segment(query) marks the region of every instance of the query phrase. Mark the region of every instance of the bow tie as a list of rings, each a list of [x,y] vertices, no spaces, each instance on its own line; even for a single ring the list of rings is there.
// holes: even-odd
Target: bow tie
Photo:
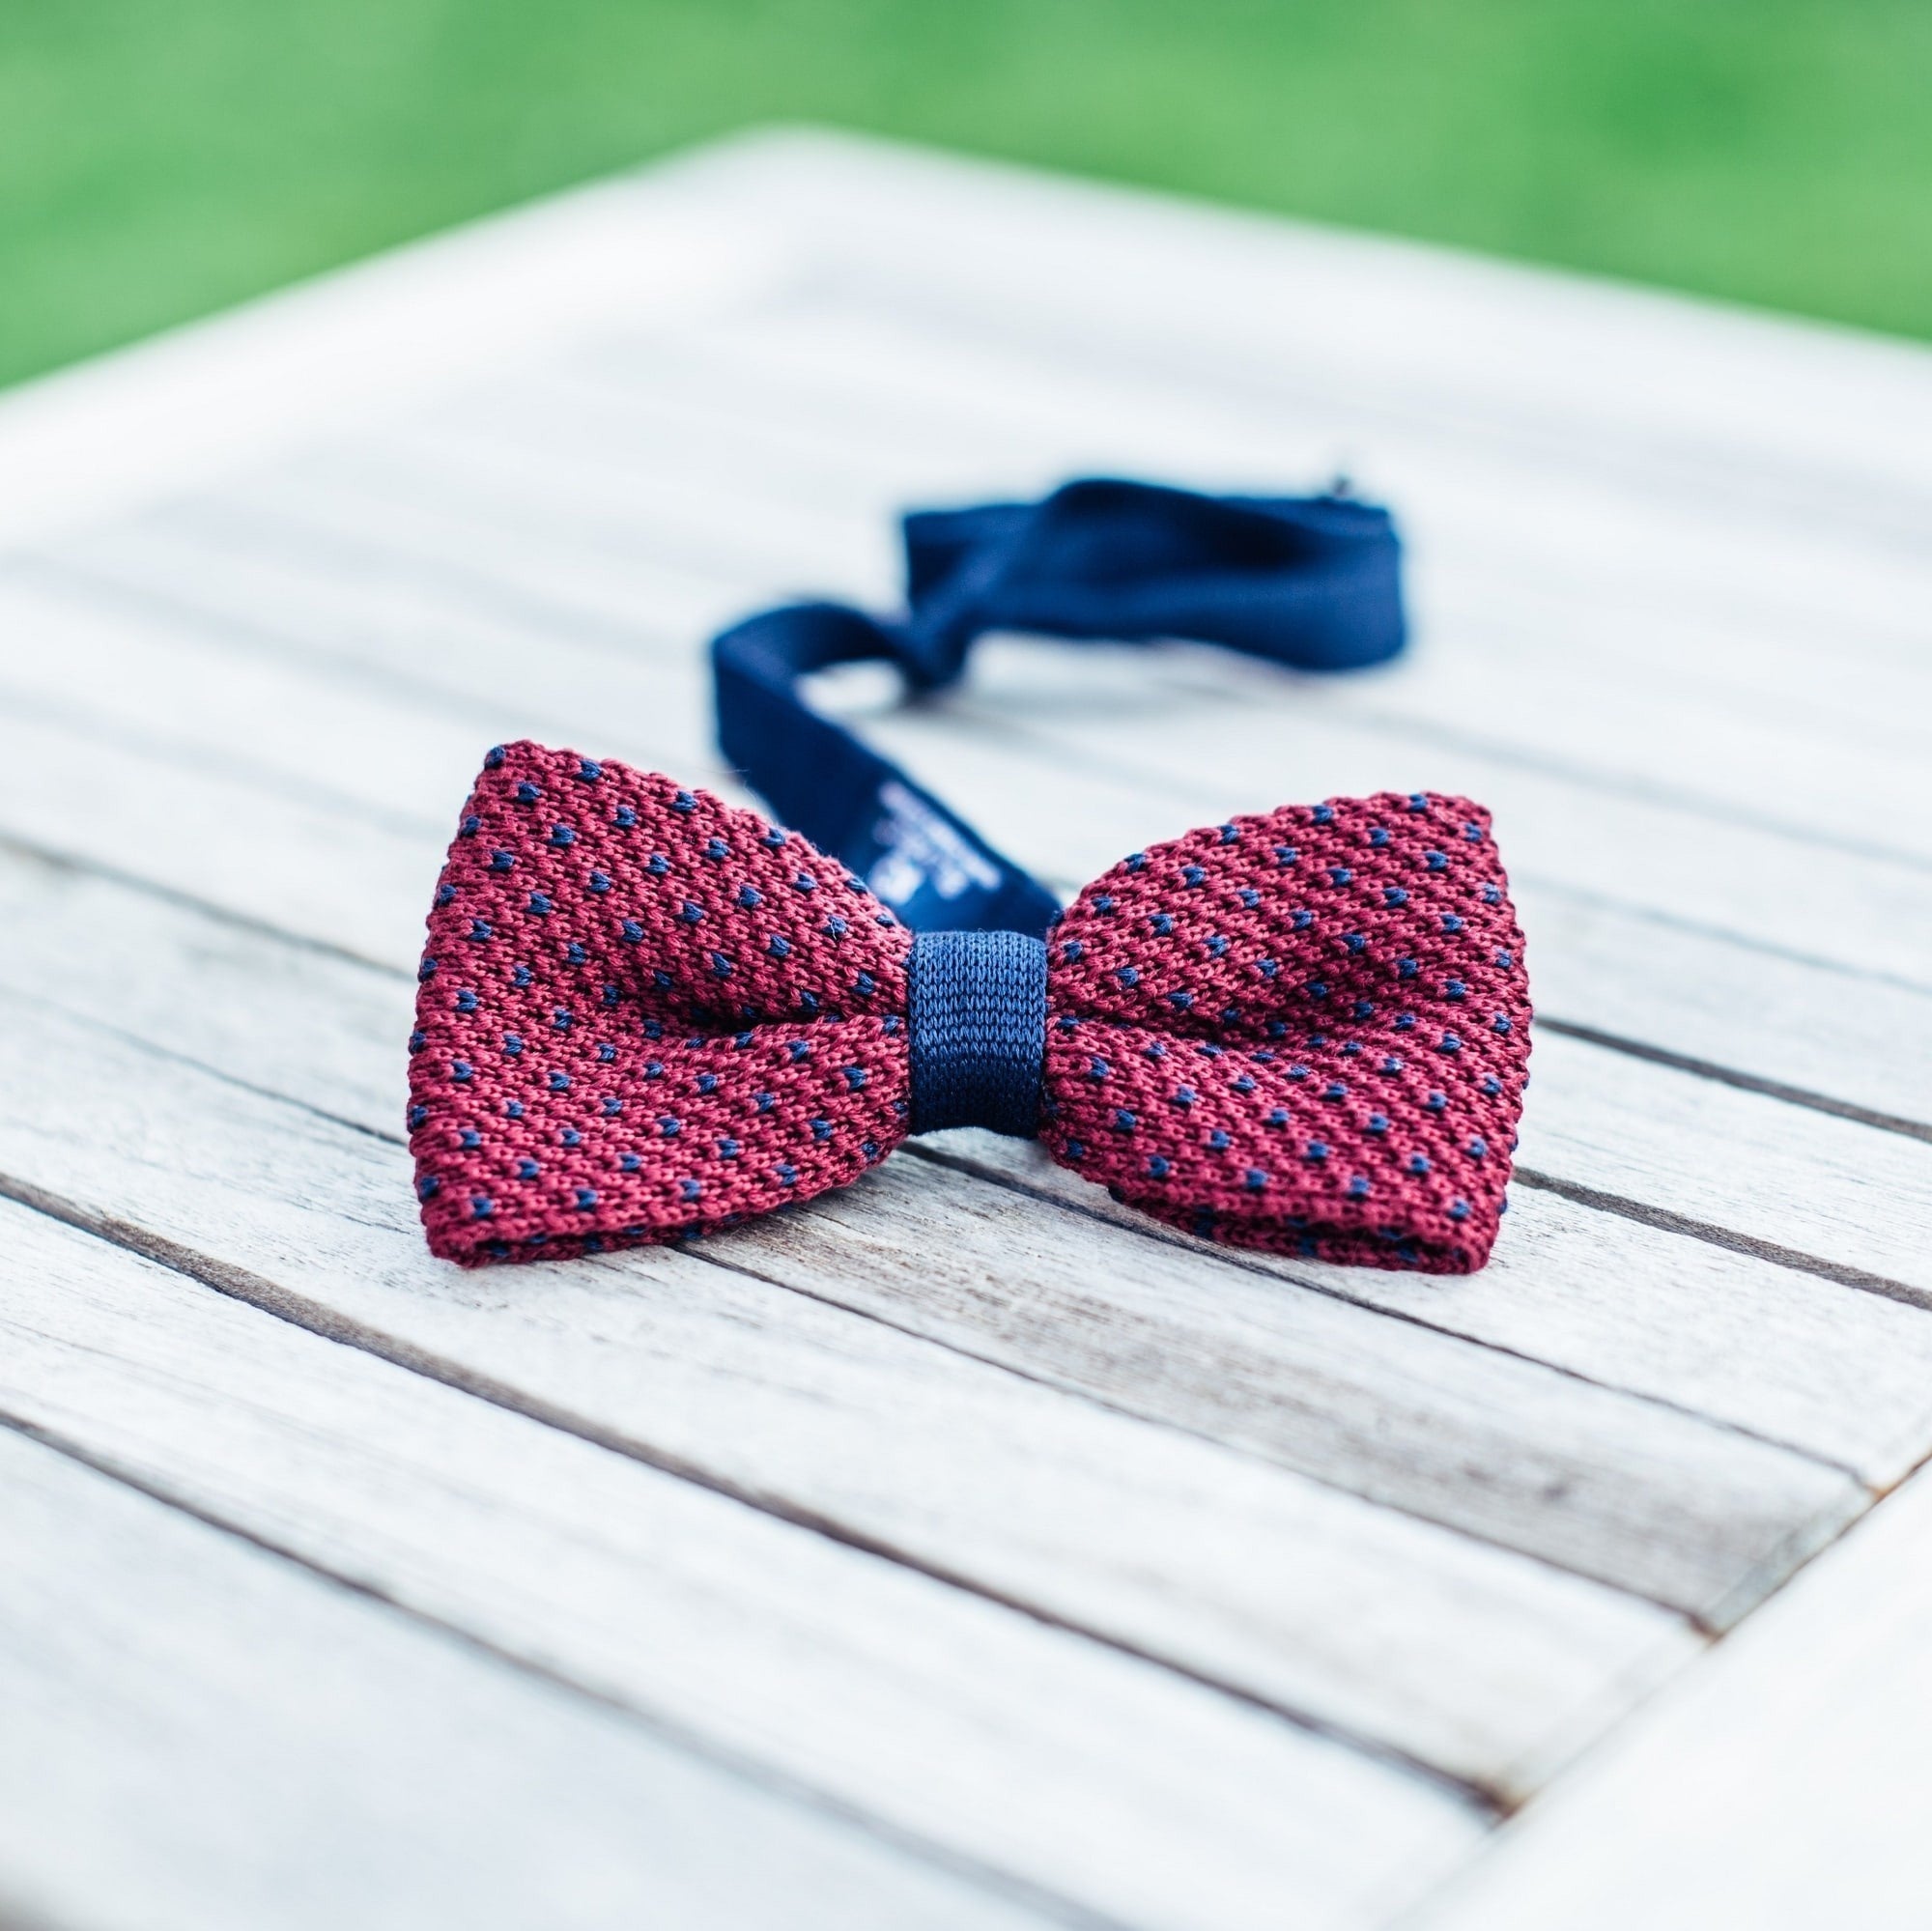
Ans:
[[[1526,1073],[1529,1008],[1520,934],[1485,810],[1452,796],[1381,794],[1243,816],[1132,854],[1080,894],[1041,939],[1014,931],[912,931],[857,879],[796,835],[666,778],[524,742],[490,752],[448,854],[431,915],[412,1045],[410,1128],[424,1226],[435,1253],[463,1264],[571,1255],[711,1232],[852,1181],[911,1134],[965,1124],[1039,1140],[1056,1160],[1159,1220],[1220,1242],[1337,1262],[1458,1274],[1482,1265],[1496,1233]]]

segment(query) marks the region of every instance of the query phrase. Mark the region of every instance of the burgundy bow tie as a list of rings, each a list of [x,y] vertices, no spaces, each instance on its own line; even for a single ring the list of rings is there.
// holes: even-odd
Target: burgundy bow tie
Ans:
[[[1484,809],[1455,797],[1385,794],[1241,817],[1130,856],[1080,894],[1043,942],[1012,932],[914,933],[805,839],[668,779],[523,742],[490,753],[442,871],[420,973],[410,1121],[423,1219],[433,1252],[465,1264],[577,1254],[710,1231],[852,1181],[909,1134],[964,1123],[1039,1139],[1057,1160],[1160,1220],[1222,1242],[1347,1263],[1457,1273],[1481,1266],[1497,1231],[1525,1076],[1530,1014],[1520,938]]]

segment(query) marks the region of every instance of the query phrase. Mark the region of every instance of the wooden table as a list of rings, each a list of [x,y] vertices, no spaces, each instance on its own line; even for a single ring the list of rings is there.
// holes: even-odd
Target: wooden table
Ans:
[[[431,242],[16,394],[0,407],[0,1915],[74,1931],[353,1926],[993,1927],[1922,1927],[1932,1916],[1932,1486],[1898,1487],[1932,1446],[1932,355],[1813,327],[827,136],[753,138]],[[893,512],[1115,470],[1228,486],[1302,487],[1342,469],[1399,507],[1411,540],[1415,647],[1386,672],[1311,681],[1184,646],[1142,653],[994,642],[963,696],[914,711],[872,701],[867,729],[1041,875],[1068,887],[1139,843],[1236,810],[1385,787],[1463,790],[1491,804],[1517,887],[1541,1020],[1512,1213],[1489,1269],[1447,1281],[1236,1256],[1137,1222],[1019,1144],[962,1134],[911,1148],[843,1196],[686,1250],[462,1274],[423,1251],[400,1128],[404,1039],[429,884],[482,747],[522,733],[717,783],[700,646],[727,617],[798,589],[894,601]]]

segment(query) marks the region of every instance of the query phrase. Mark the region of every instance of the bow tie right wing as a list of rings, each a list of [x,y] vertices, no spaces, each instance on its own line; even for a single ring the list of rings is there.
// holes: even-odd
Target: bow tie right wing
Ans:
[[[1426,793],[1346,799],[1236,819],[1132,856],[1083,892],[1049,937],[1044,1141],[1060,1159],[1161,1220],[1226,1242],[1351,1264],[1465,1273],[1484,1264],[1497,1230],[1526,1075],[1530,1009],[1521,941],[1485,810],[1465,800]]]

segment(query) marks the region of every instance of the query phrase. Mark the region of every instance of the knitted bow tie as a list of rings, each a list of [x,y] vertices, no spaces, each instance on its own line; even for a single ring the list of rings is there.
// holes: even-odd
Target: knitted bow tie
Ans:
[[[1524,1085],[1530,1015],[1520,934],[1483,809],[1434,793],[1344,799],[1237,818],[1129,856],[1077,896],[1043,940],[1012,931],[915,932],[806,839],[668,779],[524,742],[490,752],[442,872],[421,967],[409,1115],[423,1219],[432,1250],[463,1264],[577,1254],[705,1233],[850,1182],[910,1134],[969,1123],[1040,1141],[1057,1160],[1160,1220],[1218,1241],[1341,1262],[1455,1274],[1481,1266],[1495,1235]]]

